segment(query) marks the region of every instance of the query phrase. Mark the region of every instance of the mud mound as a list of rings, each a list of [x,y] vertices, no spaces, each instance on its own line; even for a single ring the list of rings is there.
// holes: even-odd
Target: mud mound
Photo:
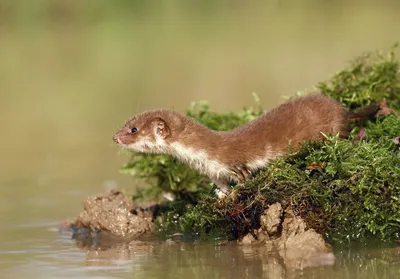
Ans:
[[[69,228],[74,231],[74,238],[84,238],[90,236],[103,237],[124,240],[128,240],[137,239],[144,236],[153,235],[154,231],[154,225],[152,221],[152,217],[150,212],[146,212],[139,210],[135,210],[136,207],[130,198],[125,196],[121,191],[111,191],[98,195],[92,196],[86,199],[83,204],[83,210],[76,219],[69,223]]]

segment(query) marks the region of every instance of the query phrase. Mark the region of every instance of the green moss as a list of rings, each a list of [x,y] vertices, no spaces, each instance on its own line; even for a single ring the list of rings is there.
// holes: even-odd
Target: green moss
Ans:
[[[188,168],[174,159],[166,156],[146,155],[133,155],[132,160],[124,167],[124,171],[143,179],[152,186],[143,189],[135,198],[153,198],[164,192],[173,192],[177,198],[159,217],[159,229],[165,233],[181,232],[210,239],[220,235],[235,239],[260,227],[260,215],[268,205],[277,202],[290,207],[306,220],[307,224],[323,234],[334,243],[344,243],[350,240],[364,241],[373,238],[388,240],[398,239],[400,234],[400,156],[399,149],[391,139],[400,135],[400,117],[395,114],[400,106],[400,82],[399,65],[392,52],[387,55],[365,55],[357,59],[347,68],[333,76],[329,81],[320,83],[318,87],[321,91],[337,99],[351,110],[358,110],[372,103],[386,100],[394,113],[371,121],[364,122],[368,138],[364,141],[357,141],[353,139],[339,140],[334,137],[328,137],[324,143],[306,143],[300,149],[272,163],[267,170],[259,172],[253,179],[249,179],[242,185],[237,185],[231,198],[220,201],[214,197],[209,179]],[[240,113],[218,114],[210,111],[206,104],[194,105],[187,111],[187,115],[216,130],[228,130],[247,122],[263,112],[256,98],[258,109],[243,109]]]
[[[373,53],[366,53],[354,60],[349,67],[337,73],[328,81],[322,82],[317,85],[318,90],[338,100],[344,105],[351,110],[355,110],[373,103],[379,102],[383,99],[387,100],[393,109],[400,110],[400,101],[399,64],[395,56],[394,51],[397,47],[397,43],[388,53],[383,54],[379,52]]]
[[[389,138],[384,137],[375,141],[367,142],[355,142],[330,138],[322,144],[306,144],[299,151],[278,160],[271,165],[268,170],[261,173],[237,189],[237,199],[225,201],[223,205],[219,204],[216,208],[210,209],[209,200],[202,200],[183,219],[183,224],[190,224],[183,229],[193,228],[201,232],[204,226],[208,227],[211,232],[213,224],[216,229],[222,226],[226,228],[226,232],[234,237],[240,237],[246,233],[252,228],[258,228],[257,219],[265,206],[279,201],[285,206],[290,205],[296,213],[303,217],[309,225],[335,242],[342,242],[351,239],[367,239],[375,234],[383,239],[392,239],[399,233],[400,219],[400,155],[396,146]]]
[[[400,135],[399,130],[400,132],[400,117],[393,115],[389,115],[386,117],[382,117],[378,118],[376,122],[368,122],[366,126],[367,134],[369,139],[378,139],[383,137],[390,138],[390,139]]]

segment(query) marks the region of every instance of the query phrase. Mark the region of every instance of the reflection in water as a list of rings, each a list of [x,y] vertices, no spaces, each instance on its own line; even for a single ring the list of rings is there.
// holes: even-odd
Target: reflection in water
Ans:
[[[367,248],[347,250],[339,250],[335,252],[335,262],[325,262],[321,265],[321,260],[332,260],[328,254],[322,255],[316,258],[309,258],[312,267],[302,268],[301,264],[305,261],[302,257],[296,261],[291,261],[293,254],[280,255],[276,253],[266,251],[265,247],[228,243],[224,245],[202,244],[191,244],[172,241],[137,240],[126,243],[108,243],[104,242],[96,244],[71,240],[71,234],[59,234],[52,230],[48,230],[49,224],[37,227],[21,228],[3,228],[3,233],[13,234],[19,240],[14,242],[1,243],[0,252],[0,270],[2,270],[2,278],[129,278],[271,278],[302,278],[351,279],[355,278],[370,279],[375,278],[390,279],[399,278],[400,266],[400,247],[394,248]]]
[[[87,261],[89,265],[112,266],[131,261],[135,263],[135,269],[133,273],[134,278],[157,278],[163,275],[169,278],[186,278],[189,276],[192,278],[212,278],[216,277],[223,278],[284,278],[288,272],[293,274],[297,270],[296,266],[287,266],[285,262],[276,254],[267,252],[265,248],[260,247],[256,248],[239,246],[233,243],[225,245],[212,245],[200,244],[196,245],[180,243],[154,243],[135,241],[123,244],[118,244],[104,250],[89,250],[87,254]]]
[[[400,248],[395,248],[353,251],[340,251],[336,253],[337,261],[333,266],[332,258],[327,254],[317,258],[309,258],[308,264],[313,267],[303,268],[299,265],[299,261],[289,261],[293,255],[286,255],[285,259],[275,253],[266,251],[265,247],[257,246],[242,246],[231,243],[224,245],[200,244],[189,244],[173,242],[168,243],[160,242],[151,242],[133,241],[129,243],[122,243],[100,248],[81,247],[82,250],[87,251],[86,258],[87,265],[107,267],[128,266],[132,269],[131,278],[262,278],[296,278],[300,277],[309,278],[393,278],[399,275],[400,255]],[[324,257],[327,261],[323,266],[321,261]]]

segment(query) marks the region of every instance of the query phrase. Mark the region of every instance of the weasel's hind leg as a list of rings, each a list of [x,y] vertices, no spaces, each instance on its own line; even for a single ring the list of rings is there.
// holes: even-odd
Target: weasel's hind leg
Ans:
[[[243,165],[234,165],[230,167],[230,171],[235,179],[233,179],[237,181],[240,183],[241,183],[246,179],[252,176],[252,172],[247,166]]]

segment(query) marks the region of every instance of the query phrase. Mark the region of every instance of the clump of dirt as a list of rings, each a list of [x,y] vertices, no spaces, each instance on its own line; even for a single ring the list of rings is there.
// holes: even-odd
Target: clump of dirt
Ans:
[[[290,208],[283,209],[281,203],[274,203],[267,208],[261,215],[261,226],[256,232],[250,233],[243,237],[239,242],[241,244],[255,244],[264,245],[267,250],[277,252],[287,266],[302,268],[314,266],[329,265],[333,264],[335,260],[334,254],[332,252],[332,247],[324,241],[322,235],[317,233],[314,229],[308,228],[305,222],[302,218],[296,216]]]
[[[136,206],[133,204],[132,199],[126,196],[121,191],[112,191],[93,196],[86,199],[83,204],[83,210],[75,219],[63,227],[68,228],[74,232],[74,238],[87,238],[94,237],[111,238],[126,241],[154,234],[154,225],[151,212],[136,210]]]

